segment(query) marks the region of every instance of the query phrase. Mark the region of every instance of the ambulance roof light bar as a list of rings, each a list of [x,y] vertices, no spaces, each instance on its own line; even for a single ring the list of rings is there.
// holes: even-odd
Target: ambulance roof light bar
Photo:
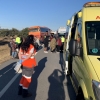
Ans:
[[[83,7],[100,7],[100,2],[88,2],[84,4]]]

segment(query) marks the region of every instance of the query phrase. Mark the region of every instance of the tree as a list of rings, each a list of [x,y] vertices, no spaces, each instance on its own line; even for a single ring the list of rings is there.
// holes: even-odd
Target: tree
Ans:
[[[28,37],[28,32],[29,32],[28,28],[25,28],[20,31],[20,36],[26,37],[27,35]]]
[[[10,36],[13,36],[18,35],[19,32],[20,31],[14,28],[13,27],[10,31]]]
[[[5,37],[6,36],[10,36],[14,37],[15,35],[23,37],[26,37],[27,36],[29,31],[27,27],[25,28],[20,31],[15,28],[9,29],[0,29],[0,36]]]

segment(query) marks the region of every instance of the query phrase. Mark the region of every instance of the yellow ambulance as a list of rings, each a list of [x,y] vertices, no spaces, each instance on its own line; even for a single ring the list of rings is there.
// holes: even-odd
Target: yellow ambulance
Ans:
[[[68,63],[68,71],[70,76],[74,83],[75,88],[77,91],[77,95],[76,100],[100,100],[100,2],[89,2],[85,4],[84,3],[82,10],[77,13],[76,16],[77,22],[73,23],[75,24],[73,36],[72,38],[72,35],[69,44],[69,49],[68,47],[69,52]]]

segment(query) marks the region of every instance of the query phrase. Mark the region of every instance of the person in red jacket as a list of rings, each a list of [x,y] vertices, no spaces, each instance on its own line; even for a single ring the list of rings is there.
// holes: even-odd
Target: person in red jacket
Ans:
[[[21,63],[23,67],[22,70],[22,77],[20,81],[19,86],[18,95],[22,95],[25,99],[25,97],[29,97],[33,95],[29,93],[28,94],[28,89],[31,82],[31,80],[33,72],[35,66],[37,66],[35,57],[34,56],[34,50],[35,50],[34,46],[33,42],[34,44],[34,37],[31,35],[29,35],[23,43],[20,48],[19,55],[20,62],[21,61],[23,62]]]
[[[57,42],[56,47],[58,54],[60,51],[60,50],[62,43],[60,37],[57,37]]]

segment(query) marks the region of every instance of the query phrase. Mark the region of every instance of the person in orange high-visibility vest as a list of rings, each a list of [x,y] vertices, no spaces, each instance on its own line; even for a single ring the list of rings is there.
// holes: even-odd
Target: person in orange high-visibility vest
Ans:
[[[20,81],[19,86],[18,95],[22,95],[25,99],[25,97],[29,97],[33,95],[30,93],[28,93],[28,89],[31,82],[31,80],[33,72],[35,66],[37,66],[36,60],[34,56],[34,50],[35,50],[34,46],[33,42],[34,44],[34,37],[31,35],[29,35],[23,43],[20,48],[19,54],[19,58],[23,67],[22,68],[22,77]]]

